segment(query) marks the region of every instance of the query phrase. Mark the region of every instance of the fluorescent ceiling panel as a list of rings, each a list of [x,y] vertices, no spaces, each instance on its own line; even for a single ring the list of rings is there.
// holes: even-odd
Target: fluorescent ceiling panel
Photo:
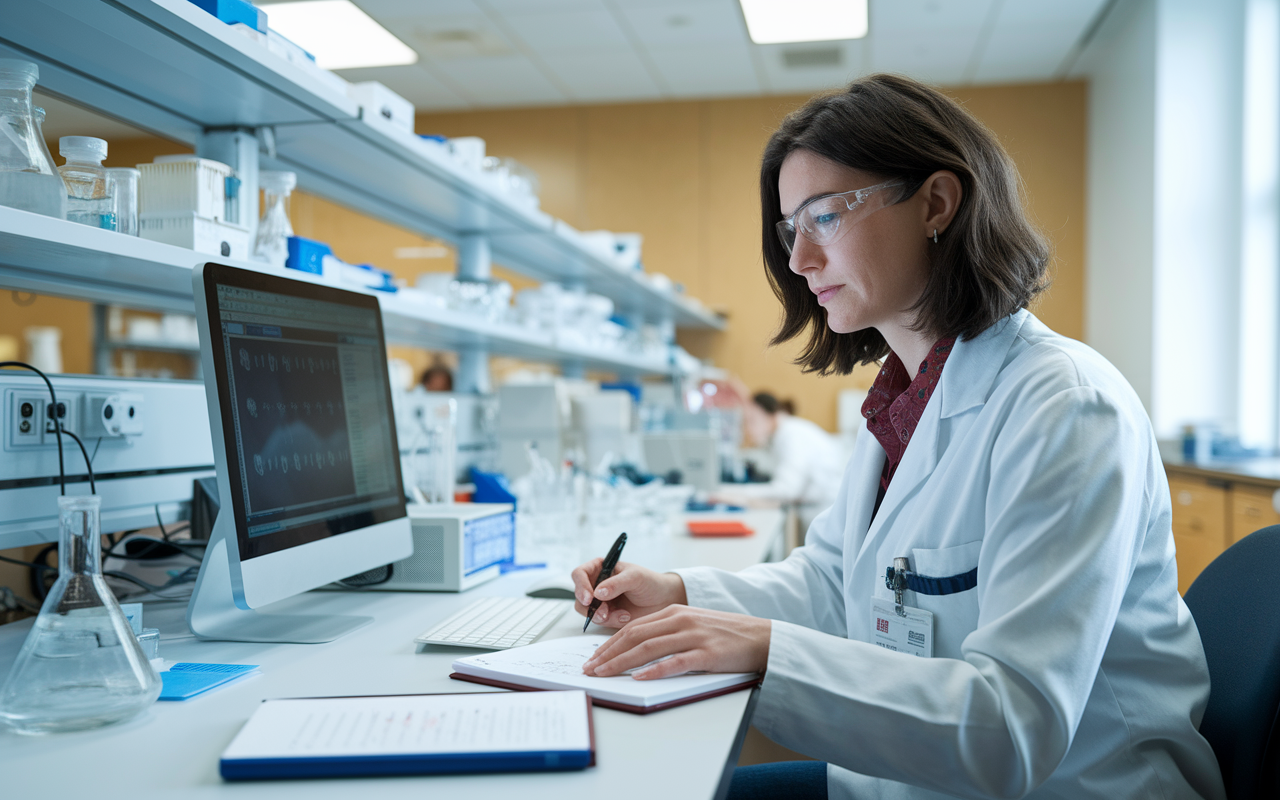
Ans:
[[[414,64],[418,59],[418,54],[348,0],[302,0],[298,2],[276,3],[266,7],[270,27],[315,56],[317,65],[330,70]]]
[[[855,39],[865,37],[868,31],[867,0],[740,0],[751,41],[757,44],[770,44]]]

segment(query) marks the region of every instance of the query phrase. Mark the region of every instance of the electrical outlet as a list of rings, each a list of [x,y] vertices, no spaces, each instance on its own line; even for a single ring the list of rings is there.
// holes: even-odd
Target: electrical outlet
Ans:
[[[10,447],[37,446],[42,443],[42,432],[47,398],[33,392],[19,391],[9,391],[8,396],[8,405],[6,438]]]
[[[117,394],[88,394],[85,398],[81,432],[82,438],[93,437],[113,437],[141,435],[144,430],[144,398],[142,394],[128,393]]]
[[[79,413],[80,395],[69,392],[59,392],[57,415],[62,424],[63,430],[79,434],[81,429]],[[44,445],[56,445],[58,440],[57,434],[54,426],[54,410],[50,404],[46,404],[44,419]]]

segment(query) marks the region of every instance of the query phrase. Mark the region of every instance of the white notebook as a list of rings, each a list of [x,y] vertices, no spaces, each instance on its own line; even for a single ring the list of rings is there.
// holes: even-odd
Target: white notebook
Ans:
[[[582,635],[545,640],[527,646],[461,658],[453,662],[454,678],[517,689],[581,689],[589,693],[597,705],[640,713],[652,711],[754,686],[760,677],[755,673],[700,673],[643,681],[624,675],[608,677],[587,676],[581,666],[610,637],[606,635]]]
[[[594,761],[590,701],[583,691],[568,691],[528,694],[492,693],[319,698],[267,700],[260,705],[222,755],[219,769],[225,780],[346,776],[581,769]]]

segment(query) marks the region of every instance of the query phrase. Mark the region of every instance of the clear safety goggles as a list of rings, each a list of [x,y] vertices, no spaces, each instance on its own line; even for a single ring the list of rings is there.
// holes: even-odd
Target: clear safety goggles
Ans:
[[[788,255],[792,254],[797,232],[815,245],[824,246],[834,243],[853,225],[873,212],[889,204],[892,195],[883,190],[902,185],[902,181],[891,181],[861,189],[818,197],[801,206],[791,216],[776,223],[776,229],[780,240]]]

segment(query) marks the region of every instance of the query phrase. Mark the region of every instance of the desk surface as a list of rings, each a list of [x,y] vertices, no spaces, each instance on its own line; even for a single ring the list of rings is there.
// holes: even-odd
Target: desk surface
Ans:
[[[374,623],[329,644],[312,645],[205,642],[192,638],[184,623],[185,603],[148,603],[144,623],[161,629],[161,654],[166,660],[260,664],[261,674],[182,703],[158,703],[134,720],[97,730],[29,738],[0,727],[0,781],[9,797],[56,796],[203,797],[276,798],[305,792],[309,799],[346,798],[375,790],[379,798],[467,797],[563,800],[572,797],[644,798],[712,798],[728,766],[735,764],[752,692],[740,692],[644,716],[596,708],[597,766],[581,772],[327,780],[226,784],[218,776],[218,757],[258,704],[265,698],[375,694],[438,693],[486,690],[447,678],[452,660],[475,650],[414,645],[413,637],[481,595],[517,595],[544,574],[532,571],[515,572],[462,594],[363,592],[311,592],[268,607],[267,612],[358,614],[374,617]],[[653,560],[641,558],[648,548],[638,548],[634,560],[664,569],[701,563],[734,570],[766,559],[780,538],[782,514],[776,511],[753,511],[739,516],[758,533],[750,538],[695,540],[679,524],[668,541],[653,544]],[[0,628],[0,675],[6,675],[31,624],[29,620]],[[569,611],[546,636],[563,636],[581,632],[581,618]]]

